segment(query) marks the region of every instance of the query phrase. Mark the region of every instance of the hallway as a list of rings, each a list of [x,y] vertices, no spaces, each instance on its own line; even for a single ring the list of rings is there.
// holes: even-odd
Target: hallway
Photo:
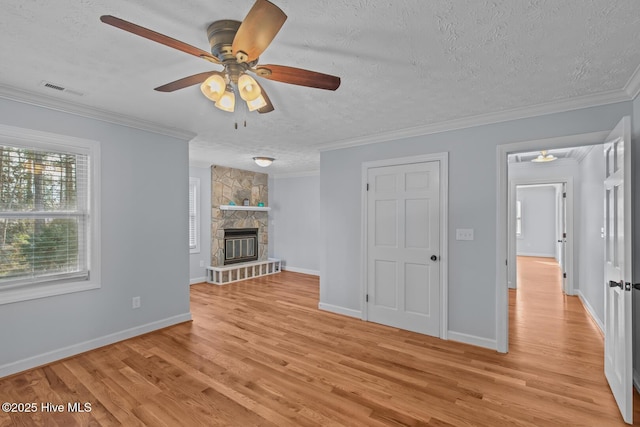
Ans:
[[[526,257],[517,257],[518,289],[509,291],[510,317],[509,355],[518,359],[528,359],[532,364],[531,368],[539,377],[539,384],[526,384],[533,387],[541,387],[550,386],[557,391],[558,383],[553,380],[562,379],[565,396],[589,402],[599,402],[600,411],[610,407],[617,409],[614,399],[609,389],[604,375],[603,358],[604,336],[585,309],[577,296],[567,296],[563,294],[560,268],[554,258]],[[640,425],[640,398],[636,392],[634,396],[634,425]],[[591,390],[588,394],[584,394],[585,387]],[[586,419],[578,423],[586,423]]]

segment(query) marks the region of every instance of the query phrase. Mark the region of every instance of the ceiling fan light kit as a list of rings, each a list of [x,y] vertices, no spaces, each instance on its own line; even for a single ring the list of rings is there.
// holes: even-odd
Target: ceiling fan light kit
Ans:
[[[263,167],[267,167],[271,165],[275,159],[270,157],[259,156],[257,157],[253,157],[253,159],[257,165]]]
[[[221,98],[224,93],[226,89],[226,83],[224,78],[219,74],[214,74],[207,78],[204,82],[200,87],[203,94],[209,99],[214,102],[217,102]]]
[[[247,73],[252,73],[262,78],[285,83],[327,90],[336,90],[340,85],[340,78],[335,76],[293,67],[277,65],[258,65],[259,57],[272,42],[287,18],[283,11],[268,0],[257,0],[242,22],[233,20],[218,20],[209,25],[207,32],[211,53],[205,51],[162,34],[110,15],[101,16],[100,20],[107,24],[139,36],[198,57],[223,67],[224,71],[212,71],[189,76],[155,88],[156,91],[171,92],[201,83],[201,92],[219,108],[225,111],[233,112],[235,108],[235,91],[245,101],[249,110],[265,113],[275,110],[266,93],[259,83]]]
[[[242,99],[246,101],[253,101],[261,95],[261,90],[256,81],[252,77],[247,74],[241,74],[238,79],[238,87],[239,93]]]
[[[221,110],[229,112],[233,112],[235,108],[235,92],[231,86],[227,86],[226,90],[219,99],[215,102],[215,106]]]
[[[251,101],[246,101],[249,111],[253,111],[258,110],[268,105],[264,97],[263,97],[261,93],[257,98]]]

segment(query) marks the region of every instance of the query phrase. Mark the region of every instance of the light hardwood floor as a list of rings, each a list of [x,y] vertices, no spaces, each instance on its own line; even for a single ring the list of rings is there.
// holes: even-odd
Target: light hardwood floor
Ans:
[[[544,259],[527,259],[519,267],[524,283],[510,296],[511,345],[509,354],[442,340],[320,311],[318,309],[318,278],[289,272],[224,286],[202,284],[191,286],[191,308],[194,320],[0,380],[0,401],[48,403],[90,402],[92,412],[80,414],[12,414],[0,413],[0,426],[52,425],[253,426],[300,426],[323,425],[377,426],[387,425],[470,426],[614,426],[623,425],[603,375],[602,360],[603,339],[576,297],[563,297],[553,270],[556,266]],[[639,402],[636,395],[636,424],[640,425]]]

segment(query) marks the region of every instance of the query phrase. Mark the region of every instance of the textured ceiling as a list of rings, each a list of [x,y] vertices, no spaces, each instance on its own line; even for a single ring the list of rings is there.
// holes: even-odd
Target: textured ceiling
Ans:
[[[612,93],[611,100],[626,92],[640,63],[640,2],[635,0],[505,1],[383,1],[273,0],[289,16],[283,27],[259,62],[293,66],[340,76],[343,82],[336,93],[264,80],[260,81],[277,110],[261,115],[246,112],[226,113],[214,108],[195,86],[171,93],[157,93],[153,88],[186,76],[221,67],[101,23],[98,17],[108,13],[208,51],[206,27],[218,18],[242,20],[253,4],[253,0],[185,0],[178,2],[103,0],[3,0],[0,4],[0,93],[16,90],[129,117],[196,134],[190,144],[191,160],[202,165],[211,163],[256,170],[250,157],[264,154],[278,159],[267,171],[275,174],[300,173],[319,169],[318,149],[371,136],[457,121],[467,118],[578,99],[591,100]],[[70,89],[60,93],[41,86],[45,80]]]

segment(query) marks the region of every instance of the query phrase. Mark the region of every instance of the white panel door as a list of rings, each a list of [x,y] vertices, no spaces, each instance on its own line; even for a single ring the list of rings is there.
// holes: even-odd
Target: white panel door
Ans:
[[[630,121],[626,116],[610,134],[605,145],[605,156],[606,168],[604,185],[605,189],[605,322],[605,374],[625,422],[633,423],[632,344],[631,242],[632,230],[631,216],[630,141]]]
[[[370,168],[367,175],[369,190],[367,194],[367,306],[368,320],[378,323],[439,337],[440,307],[440,271],[439,267],[440,217],[440,169],[439,160],[420,163]]]
[[[562,183],[560,198],[560,226],[559,239],[558,239],[560,247],[560,262],[559,262],[561,269],[563,293],[569,294],[567,275],[566,249],[567,241],[567,212],[566,201],[567,189],[566,183]]]

